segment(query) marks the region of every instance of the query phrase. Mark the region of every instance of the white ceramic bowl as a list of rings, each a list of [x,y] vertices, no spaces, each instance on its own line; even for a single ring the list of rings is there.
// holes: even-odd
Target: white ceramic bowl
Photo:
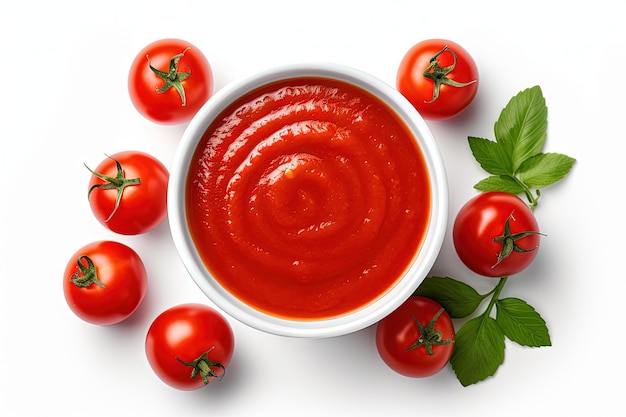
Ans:
[[[339,65],[321,64],[297,64],[264,71],[238,82],[234,82],[220,89],[199,111],[191,121],[183,134],[170,171],[170,181],[168,191],[168,214],[174,244],[190,276],[215,305],[234,318],[258,330],[282,336],[318,338],[344,335],[364,328],[375,323],[393,311],[410,296],[427,275],[440,252],[447,226],[448,188],[445,170],[437,145],[426,123],[408,101],[395,89],[378,79],[362,71]],[[431,197],[431,217],[423,243],[413,262],[403,277],[383,296],[358,310],[339,317],[320,320],[289,320],[262,313],[242,302],[223,288],[211,275],[200,258],[189,232],[186,215],[185,198],[186,181],[190,164],[197,146],[207,128],[223,109],[244,94],[272,82],[295,77],[320,77],[340,80],[363,88],[381,99],[397,113],[413,134],[423,154],[430,175]]]

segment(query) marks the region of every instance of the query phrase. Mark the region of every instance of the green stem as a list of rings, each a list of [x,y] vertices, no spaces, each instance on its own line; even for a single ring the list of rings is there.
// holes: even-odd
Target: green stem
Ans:
[[[208,353],[212,351],[215,347],[213,346],[205,352],[198,358],[191,362],[187,362],[177,357],[175,358],[184,365],[192,368],[190,377],[193,379],[198,375],[200,375],[205,386],[211,382],[211,378],[222,378],[226,370],[225,367],[221,363],[213,361],[208,358]],[[221,368],[221,375],[219,375],[211,368],[214,367]]]
[[[80,255],[77,260],[78,270],[71,276],[70,281],[80,288],[86,288],[93,284],[97,285],[105,289],[104,283],[99,279],[96,268],[93,262],[89,257],[85,255]],[[87,265],[84,265],[86,261]]]
[[[107,155],[107,157],[111,159],[116,163],[117,173],[115,177],[107,176],[92,170],[85,164],[85,167],[95,176],[104,181],[105,182],[92,185],[88,192],[88,200],[90,197],[92,192],[96,189],[106,190],[113,189],[117,190],[115,205],[105,222],[108,222],[118,210],[124,190],[127,186],[139,185],[141,182],[140,178],[126,178],[124,171],[119,161]]]
[[[501,277],[497,285],[492,292],[492,296],[488,305],[485,311],[482,316],[484,318],[489,317],[491,312],[501,293],[508,279],[508,275],[503,277]]]
[[[455,87],[465,87],[478,81],[476,80],[472,80],[468,82],[458,82],[447,77],[447,75],[456,68],[457,60],[457,56],[455,51],[446,45],[429,60],[429,64],[423,72],[423,76],[433,81],[434,85],[433,97],[428,101],[424,101],[427,103],[431,103],[438,99],[441,86],[443,84]],[[447,51],[452,54],[453,60],[452,65],[445,67],[441,67],[438,60],[439,55]]]
[[[516,177],[515,176],[511,176],[517,184],[521,187],[529,202],[529,206],[532,212],[537,206],[540,195],[540,193],[538,189],[536,198],[532,193],[529,187]]]

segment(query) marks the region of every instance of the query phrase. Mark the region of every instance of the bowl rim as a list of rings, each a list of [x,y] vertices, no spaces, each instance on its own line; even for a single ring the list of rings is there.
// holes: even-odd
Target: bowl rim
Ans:
[[[385,82],[361,70],[340,64],[321,62],[284,65],[267,69],[229,83],[216,92],[200,109],[185,128],[176,150],[170,171],[168,190],[168,215],[171,233],[176,250],[187,272],[204,294],[220,309],[235,319],[253,328],[275,335],[304,338],[321,338],[345,335],[365,328],[377,322],[400,306],[415,290],[431,269],[441,249],[447,228],[448,204],[448,188],[446,171],[438,146],[426,122],[404,96]],[[319,320],[292,320],[273,316],[257,310],[244,303],[228,292],[211,277],[197,251],[188,229],[185,204],[185,197],[188,168],[202,135],[222,110],[241,95],[266,84],[286,79],[301,77],[316,77],[336,79],[356,85],[372,93],[393,109],[412,132],[420,147],[430,176],[431,196],[431,216],[421,247],[402,278],[383,295],[361,309],[336,317]]]

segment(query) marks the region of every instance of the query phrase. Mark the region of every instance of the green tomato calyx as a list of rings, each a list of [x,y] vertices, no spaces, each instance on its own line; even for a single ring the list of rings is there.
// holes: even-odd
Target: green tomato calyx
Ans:
[[[437,320],[444,310],[442,307],[429,322],[428,326],[424,326],[415,316],[411,316],[419,328],[420,337],[405,351],[409,351],[423,345],[430,356],[434,356],[432,348],[433,345],[445,345],[453,342],[453,339],[442,339],[443,335],[441,331],[434,328]]]
[[[111,157],[106,156],[116,162],[117,172],[115,177],[107,176],[92,170],[85,164],[85,166],[92,174],[106,182],[102,184],[96,184],[91,187],[88,192],[88,200],[90,197],[92,192],[96,189],[106,190],[113,189],[117,189],[117,194],[114,208],[105,221],[106,223],[111,219],[118,209],[124,190],[126,187],[140,184],[140,178],[135,178],[129,179],[125,178],[125,174],[121,165],[118,161]]]
[[[517,240],[518,240],[531,235],[544,235],[534,231],[527,231],[515,233],[512,234],[510,230],[510,220],[515,221],[514,213],[511,213],[505,222],[503,235],[493,238],[493,242],[499,242],[502,244],[502,248],[499,254],[497,254],[497,261],[491,268],[493,269],[514,252],[530,252],[538,249],[538,246],[528,249],[524,249],[517,244]]]
[[[186,362],[177,357],[176,359],[182,364],[193,368],[190,376],[192,379],[200,375],[205,386],[211,382],[209,378],[213,377],[221,379],[225,373],[226,369],[221,363],[208,359],[208,353],[214,349],[214,345],[198,358],[190,362]],[[222,371],[220,375],[216,374],[212,367],[222,368]]]
[[[71,276],[70,281],[80,288],[86,288],[94,284],[99,286],[105,288],[104,284],[98,277],[97,272],[95,266],[93,262],[88,256],[83,255],[78,258],[77,262],[79,271],[77,271]],[[87,264],[85,266],[84,260]]]
[[[160,94],[172,88],[176,90],[180,96],[183,108],[186,104],[186,97],[184,88],[182,82],[188,78],[191,74],[190,70],[183,72],[179,72],[178,69],[180,61],[184,55],[191,47],[187,47],[184,51],[174,56],[170,59],[169,68],[167,72],[162,71],[152,66],[148,54],[146,57],[148,61],[149,67],[155,75],[164,81],[164,84],[155,91]]]
[[[448,78],[448,74],[453,71],[456,66],[457,60],[457,56],[455,51],[446,45],[429,60],[429,64],[423,72],[423,76],[430,79],[434,82],[434,86],[433,97],[428,101],[424,101],[427,103],[432,103],[439,97],[440,89],[442,84],[448,85],[454,87],[465,87],[476,82],[478,80],[470,80],[472,81],[462,83]],[[438,58],[443,52],[448,52],[452,54],[453,58],[453,64],[446,67],[441,67]]]

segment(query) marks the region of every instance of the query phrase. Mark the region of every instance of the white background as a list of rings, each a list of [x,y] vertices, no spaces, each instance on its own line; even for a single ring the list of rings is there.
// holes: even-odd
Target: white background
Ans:
[[[624,356],[623,303],[624,298],[623,207],[616,200],[623,190],[623,148],[626,107],[624,1],[600,0],[590,3],[563,1],[486,2],[432,1],[240,1],[206,2],[176,1],[74,2],[62,1],[9,2],[3,6],[0,33],[0,142],[2,202],[0,206],[0,415],[80,416],[145,415],[274,415],[386,415],[625,415],[618,407],[623,393]],[[524,88],[541,85],[550,112],[547,151],[565,153],[579,160],[571,173],[561,184],[545,189],[536,214],[546,237],[535,264],[507,284],[503,295],[523,298],[541,313],[550,329],[553,346],[539,349],[523,348],[507,342],[505,363],[492,378],[464,389],[449,367],[428,380],[399,377],[382,363],[375,350],[373,326],[345,337],[319,340],[290,339],[261,333],[232,320],[237,345],[231,366],[223,381],[196,392],[179,392],[163,384],[149,368],[142,345],[151,319],[175,303],[210,302],[187,275],[174,248],[166,222],[146,235],[123,237],[105,230],[92,216],[86,196],[89,175],[82,162],[95,167],[106,154],[135,149],[153,154],[169,167],[185,126],[163,127],[144,120],[130,104],[126,87],[128,67],[137,52],[152,40],[177,36],[198,46],[212,63],[216,88],[274,65],[311,61],[331,61],[362,69],[394,85],[397,66],[405,52],[416,42],[437,36],[457,41],[474,55],[482,78],[476,100],[468,110],[453,120],[429,123],[444,158],[450,182],[450,222],[464,202],[477,193],[471,186],[484,176],[467,147],[467,135],[493,138],[493,124],[510,98]],[[151,284],[146,299],[131,319],[113,327],[97,327],[78,320],[65,304],[61,282],[64,265],[78,248],[99,238],[126,242],[144,258]],[[484,291],[496,283],[470,274],[455,256],[449,232],[432,274],[456,277]]]

